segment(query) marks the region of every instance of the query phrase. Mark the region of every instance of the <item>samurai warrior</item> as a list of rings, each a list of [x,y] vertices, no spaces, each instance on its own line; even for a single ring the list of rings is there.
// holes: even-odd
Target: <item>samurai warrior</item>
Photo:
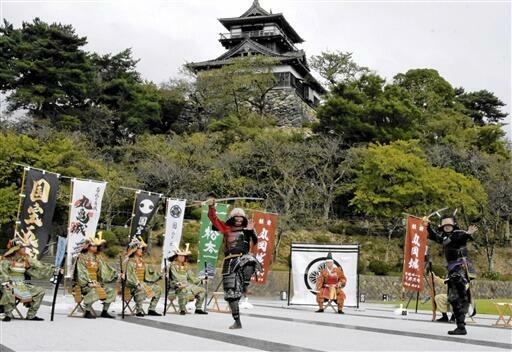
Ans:
[[[74,276],[76,284],[75,289],[80,289],[84,302],[86,311],[84,317],[88,319],[95,319],[95,315],[92,311],[92,307],[93,303],[99,300],[103,301],[103,309],[101,315],[104,318],[115,318],[108,313],[108,309],[111,303],[115,301],[116,294],[113,288],[105,286],[105,284],[114,282],[118,276],[116,270],[106,262],[99,252],[99,248],[107,242],[100,237],[90,238],[84,239],[77,248],[81,253],[78,255],[74,272]]]
[[[234,208],[229,215],[226,222],[221,221],[216,214],[214,198],[208,200],[209,209],[208,216],[214,227],[224,235],[223,242],[224,252],[223,271],[222,269],[223,280],[224,298],[228,303],[235,321],[233,325],[228,328],[233,329],[241,329],[242,325],[240,320],[239,307],[239,301],[242,295],[246,293],[252,276],[260,265],[256,258],[249,253],[252,241],[253,246],[257,241],[257,235],[243,210],[239,208]]]
[[[452,307],[454,317],[457,325],[456,329],[448,332],[449,335],[466,335],[465,322],[465,316],[468,312],[471,300],[469,286],[470,280],[473,275],[473,268],[470,260],[468,257],[467,242],[473,239],[472,234],[477,231],[477,226],[471,225],[466,232],[461,230],[458,225],[454,214],[451,216],[446,216],[441,219],[441,224],[436,230],[429,223],[427,229],[428,229],[429,239],[443,245],[448,274],[446,279],[448,287],[448,301]]]
[[[151,265],[147,264],[143,258],[145,250],[147,246],[143,239],[134,237],[128,246],[126,257],[126,280],[127,286],[130,290],[136,305],[136,316],[143,317],[144,315],[142,304],[146,298],[151,298],[148,310],[148,315],[153,316],[162,316],[155,310],[162,293],[161,289],[157,282],[162,278],[161,274],[155,272]]]
[[[343,290],[346,284],[347,280],[341,267],[335,267],[334,262],[332,258],[332,254],[329,252],[327,256],[326,266],[320,273],[317,279],[316,285],[317,291],[317,303],[319,308],[316,312],[320,313],[324,312],[324,302],[329,301],[333,301],[337,303],[338,309],[338,314],[344,314],[343,309],[344,301],[346,296]]]
[[[187,258],[191,253],[189,250],[189,245],[187,242],[185,250],[176,249],[173,254],[169,259],[171,263],[169,270],[170,283],[171,291],[169,295],[171,299],[177,296],[181,316],[186,314],[186,302],[196,299],[195,307],[196,305],[195,314],[209,314],[202,309],[206,294],[206,290],[201,285],[201,281],[192,271],[187,262]]]
[[[0,305],[4,305],[4,310],[5,316],[2,321],[10,321],[13,317],[12,313],[16,304],[16,300],[28,307],[27,320],[40,321],[45,320],[36,315],[44,296],[45,292],[43,288],[35,286],[25,280],[27,276],[38,279],[48,279],[53,276],[56,266],[40,262],[36,259],[29,256],[27,251],[30,243],[27,239],[17,235],[13,240],[9,241],[7,251],[0,259],[0,272],[1,292]]]

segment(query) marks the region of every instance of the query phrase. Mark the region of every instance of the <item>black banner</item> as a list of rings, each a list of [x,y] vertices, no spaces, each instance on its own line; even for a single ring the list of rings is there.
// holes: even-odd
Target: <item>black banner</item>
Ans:
[[[21,236],[25,238],[30,244],[29,251],[31,256],[40,258],[45,248],[49,241],[52,221],[57,200],[58,178],[57,174],[42,171],[34,169],[27,169],[25,178],[26,177],[23,202],[19,217],[19,227],[17,227]]]
[[[161,197],[160,194],[151,193],[142,191],[139,191],[136,195],[135,205],[134,210],[134,215],[132,221],[130,234],[130,238],[133,238],[135,236],[141,236],[147,243],[147,232],[148,226],[157,209],[158,203]]]

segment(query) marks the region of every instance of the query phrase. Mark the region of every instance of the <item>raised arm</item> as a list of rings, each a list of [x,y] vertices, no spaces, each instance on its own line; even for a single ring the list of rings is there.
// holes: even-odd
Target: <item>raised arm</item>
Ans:
[[[222,221],[217,217],[214,201],[209,203],[208,217],[212,223],[212,224],[217,230],[226,235],[229,234],[229,227]]]

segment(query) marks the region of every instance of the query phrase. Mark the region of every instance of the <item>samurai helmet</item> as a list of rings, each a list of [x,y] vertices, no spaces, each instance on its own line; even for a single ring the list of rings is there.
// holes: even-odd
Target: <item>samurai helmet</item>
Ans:
[[[7,249],[9,249],[3,254],[3,258],[11,255],[19,250],[19,249],[32,246],[31,245],[31,243],[28,237],[29,236],[23,236],[17,231],[16,230],[14,238],[8,241],[7,245]]]
[[[132,255],[139,249],[142,249],[147,247],[147,245],[143,239],[143,238],[139,236],[137,237],[133,237],[127,247],[127,251],[126,256],[130,257]]]
[[[248,225],[248,220],[246,215],[243,209],[239,208],[235,208],[233,209],[232,209],[226,221],[226,224],[232,226],[234,225],[235,217],[241,217],[243,218],[242,222],[242,226],[245,227]]]
[[[440,229],[443,230],[445,226],[452,226],[453,229],[456,229],[458,226],[456,218],[456,214],[458,210],[459,209],[455,209],[455,211],[450,215],[446,215],[441,218],[441,220]]]
[[[180,250],[179,247],[174,247],[172,250],[172,255],[170,256],[170,260],[172,261],[178,256],[185,256],[185,257],[191,254],[190,250],[189,249],[190,244],[188,243],[185,244],[185,248],[184,250]]]
[[[333,260],[332,253],[329,251],[326,257],[326,261],[330,261],[333,262]]]
[[[94,238],[90,238],[90,245],[99,246],[106,244],[106,240],[104,238],[103,240],[102,233],[103,235],[102,231],[99,231]]]
[[[83,239],[75,245],[75,253],[82,252],[89,248],[91,246],[96,246],[98,247],[104,244],[106,244],[106,240],[102,238],[102,231],[99,231],[96,235],[95,237],[88,237]]]

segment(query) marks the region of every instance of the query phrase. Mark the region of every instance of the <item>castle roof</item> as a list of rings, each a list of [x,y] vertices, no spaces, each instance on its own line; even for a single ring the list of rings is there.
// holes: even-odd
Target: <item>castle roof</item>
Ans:
[[[259,4],[258,0],[255,0],[249,9],[242,14],[241,16],[237,17],[220,18],[219,21],[226,29],[230,30],[232,26],[241,25],[248,25],[266,23],[277,23],[293,43],[302,43],[304,41],[287,21],[282,13],[273,14],[263,9]]]

